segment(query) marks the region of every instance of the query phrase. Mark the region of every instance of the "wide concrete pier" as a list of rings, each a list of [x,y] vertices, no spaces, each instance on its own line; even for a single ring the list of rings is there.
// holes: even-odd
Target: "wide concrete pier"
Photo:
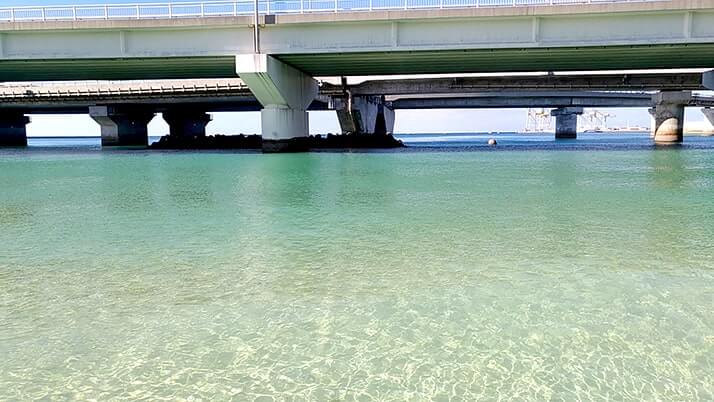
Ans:
[[[654,129],[654,139],[655,143],[664,145],[681,143],[683,139],[684,111],[691,98],[691,91],[673,91],[671,92],[663,92],[656,94],[653,98],[655,105],[653,109],[655,122]]]
[[[110,106],[95,106],[89,108],[89,115],[101,126],[101,138],[102,146],[140,146],[144,147],[148,146],[148,130],[147,125],[154,118],[155,113],[137,108],[125,108]]]
[[[5,111],[0,111],[0,146],[6,147],[21,146],[27,146],[26,126],[31,120],[21,112]]]
[[[301,140],[309,135],[309,124],[307,108],[318,95],[318,84],[313,78],[271,56],[263,54],[236,55],[236,69],[238,73],[264,108],[261,112],[263,147],[264,152],[282,152],[303,150],[304,146]]]
[[[176,109],[164,112],[163,113],[163,118],[169,126],[169,135],[177,137],[190,137],[194,138],[206,136],[206,127],[212,120],[212,116],[206,112],[180,109]]]
[[[394,110],[386,104],[384,96],[360,96],[354,97],[350,95],[339,97],[334,97],[332,102],[337,114],[338,120],[343,134],[371,134],[384,135],[393,133],[395,119]]]
[[[577,117],[583,113],[583,107],[561,107],[551,111],[551,116],[556,117],[556,124],[555,139],[577,139]]]

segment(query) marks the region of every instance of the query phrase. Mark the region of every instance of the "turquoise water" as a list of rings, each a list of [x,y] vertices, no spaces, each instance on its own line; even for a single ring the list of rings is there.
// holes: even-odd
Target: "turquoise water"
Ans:
[[[713,400],[714,392],[714,139],[687,139],[688,147],[662,150],[647,146],[647,138],[628,141],[586,139],[577,143],[522,145],[530,139],[503,137],[504,148],[448,146],[432,143],[406,151],[382,153],[324,153],[281,155],[221,152],[101,152],[86,144],[56,149],[0,150],[0,400],[379,400]]]

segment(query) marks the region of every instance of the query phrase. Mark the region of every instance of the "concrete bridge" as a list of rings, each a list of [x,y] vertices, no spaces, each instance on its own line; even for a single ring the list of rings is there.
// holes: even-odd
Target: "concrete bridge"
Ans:
[[[543,107],[556,109],[556,138],[576,138],[577,115],[586,107],[656,107],[651,88],[704,88],[702,74],[694,73],[676,74],[661,73],[657,74],[613,74],[589,76],[575,75],[559,75],[431,78],[365,81],[354,85],[321,83],[317,98],[308,106],[308,110],[335,110],[343,132],[392,133],[394,124],[394,111],[401,109],[476,108],[518,108]],[[185,80],[6,84],[0,87],[0,145],[24,145],[26,141],[24,125],[28,122],[26,114],[90,114],[102,127],[103,145],[146,145],[146,126],[156,113],[162,113],[170,128],[171,135],[203,136],[211,117],[207,112],[224,111],[259,111],[263,107],[241,79]],[[711,98],[690,96],[682,104],[688,106],[712,106]],[[612,91],[574,90],[574,89],[618,88],[629,91]],[[518,91],[509,89],[522,86]],[[560,90],[543,89],[564,88]]]
[[[411,8],[367,10],[339,7],[338,12],[312,13],[260,14],[259,19],[259,51],[293,67],[312,77],[368,75],[531,71],[555,71],[675,68],[708,68],[714,65],[714,3],[698,0],[634,1],[617,0],[563,4],[532,6],[518,4],[544,4],[540,1],[516,1],[514,7],[418,8],[419,1]],[[14,21],[0,22],[2,37],[0,72],[4,81],[25,80],[209,78],[224,78],[236,75],[236,56],[255,53],[254,17],[245,15],[204,17],[151,15],[135,20],[131,14],[123,18],[83,17],[80,12],[76,18],[61,19],[54,17],[43,20],[15,17]],[[46,7],[45,16],[53,8]]]
[[[504,8],[501,1],[482,0],[482,4],[443,2],[406,2],[398,8],[380,3],[334,1],[334,10],[305,8],[303,1],[300,9],[279,8],[287,2],[260,2],[257,15],[251,17],[245,2],[226,2],[234,7],[229,12],[212,9],[210,3],[198,3],[200,14],[183,13],[169,5],[125,6],[121,12],[111,7],[30,8],[20,12],[16,9],[0,13],[0,80],[11,81],[94,79],[149,79],[241,77],[262,106],[263,138],[274,149],[289,148],[293,139],[308,134],[306,111],[318,96],[318,82],[312,77],[361,75],[678,68],[710,68],[714,63],[714,2],[696,0],[579,2],[565,5],[560,1],[512,1]],[[681,141],[681,134],[668,129],[678,124],[658,124],[656,142]],[[669,107],[656,106],[665,121],[676,119]]]
[[[652,107],[652,93],[657,89],[680,89],[705,90],[702,73],[686,73],[643,73],[580,75],[557,74],[449,77],[370,80],[348,85],[346,81],[320,82],[318,96],[307,109],[312,110],[336,110],[344,132],[369,131],[376,126],[376,112],[382,104],[382,112],[391,117],[385,127],[386,132],[392,132],[394,110],[405,109],[468,108],[519,108],[542,107],[552,108],[575,107]],[[140,115],[160,112],[168,116],[169,124],[180,124],[171,131],[178,134],[184,127],[194,127],[189,135],[203,135],[205,124],[188,125],[182,121],[192,116],[199,121],[211,121],[206,112],[225,111],[259,111],[263,107],[240,78],[222,79],[21,83],[0,85],[0,113],[7,119],[15,121],[22,120],[25,114],[63,113],[70,114],[87,114],[95,106],[111,106],[113,110],[138,111]],[[348,106],[354,109],[354,113],[347,112]]]

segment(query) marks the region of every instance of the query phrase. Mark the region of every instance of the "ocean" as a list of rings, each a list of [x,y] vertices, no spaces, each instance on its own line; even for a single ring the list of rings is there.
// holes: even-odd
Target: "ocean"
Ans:
[[[654,148],[647,134],[585,134],[575,141],[554,141],[551,137],[512,134],[400,135],[410,147],[393,151],[278,154],[224,151],[213,152],[100,150],[98,139],[31,139],[29,148],[0,150],[0,400],[318,400],[363,401],[380,400],[714,400],[714,137],[687,137],[681,147]],[[497,138],[497,147],[486,146],[487,138]]]

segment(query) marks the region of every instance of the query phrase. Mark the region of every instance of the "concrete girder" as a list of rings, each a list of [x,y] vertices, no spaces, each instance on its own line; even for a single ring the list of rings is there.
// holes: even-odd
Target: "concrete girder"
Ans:
[[[525,76],[511,75],[471,77],[426,78],[410,78],[379,80],[369,80],[349,86],[349,91],[352,96],[379,95],[416,95],[458,93],[463,94],[510,91],[524,92],[529,91],[626,91],[694,90],[704,89],[701,73],[623,73],[621,74],[605,74],[571,75],[566,74]],[[339,86],[329,87],[322,86],[321,92],[325,93],[331,89],[335,91],[341,90]],[[711,83],[714,85],[714,76]]]
[[[505,76],[436,78],[416,78],[385,80],[370,80],[347,86],[350,96],[385,96],[396,97],[453,94],[481,96],[489,94],[495,97],[502,93],[561,95],[568,92],[574,96],[601,91],[602,96],[614,95],[622,98],[632,91],[693,90],[702,90],[702,73],[666,73],[628,74]],[[86,82],[57,83],[53,85],[26,83],[21,85],[13,84],[0,85],[0,101],[4,107],[49,109],[72,108],[77,109],[99,104],[149,104],[161,108],[180,103],[184,109],[193,104],[210,104],[205,110],[226,105],[254,104],[258,102],[240,78],[225,79],[159,80],[139,81],[115,81],[107,83]],[[322,82],[319,95],[336,97],[344,94],[345,86]],[[583,106],[573,103],[568,105]]]
[[[702,74],[702,86],[706,89],[710,90],[714,90],[714,70],[710,70],[703,73]]]
[[[123,108],[112,106],[93,106],[89,108],[89,115],[101,126],[101,138],[102,146],[148,146],[148,130],[147,125],[154,117],[155,113],[140,109],[130,108]]]
[[[261,112],[263,147],[264,152],[276,152],[300,150],[300,139],[309,136],[309,125],[307,108],[318,95],[318,84],[313,78],[269,55],[263,54],[245,54],[236,56],[236,71],[247,85],[264,108]]]
[[[501,91],[497,93],[488,92],[480,93],[462,94],[458,93],[448,94],[397,96],[390,96],[386,97],[394,109],[428,109],[451,108],[493,108],[566,107],[648,107],[652,105],[652,95],[648,93],[599,92],[577,91],[529,91]]]
[[[15,146],[20,147],[27,146],[26,125],[30,123],[31,121],[30,117],[26,116],[21,112],[14,112],[2,111],[0,114],[0,147],[11,147]]]

